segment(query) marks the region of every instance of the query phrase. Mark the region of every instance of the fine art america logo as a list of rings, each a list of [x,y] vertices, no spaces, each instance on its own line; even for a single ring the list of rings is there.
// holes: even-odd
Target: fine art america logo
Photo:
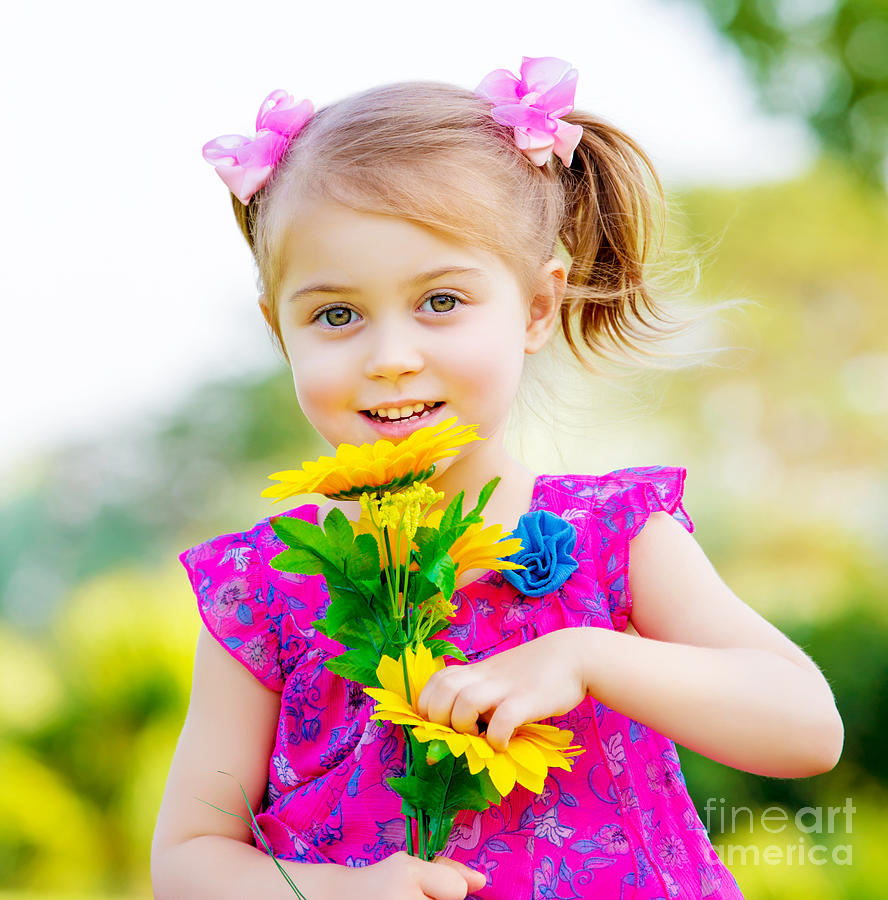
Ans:
[[[704,808],[704,822],[707,832],[717,830],[724,839],[735,838],[744,833],[753,834],[761,829],[770,834],[785,834],[783,843],[776,842],[760,846],[757,842],[748,844],[728,842],[712,846],[725,865],[767,864],[772,865],[803,864],[824,865],[830,862],[836,865],[852,865],[852,844],[840,842],[841,838],[833,837],[826,843],[815,842],[823,835],[850,835],[852,831],[852,816],[857,810],[852,804],[852,798],[846,798],[844,806],[808,806],[798,809],[794,814],[782,807],[771,806],[755,813],[747,806],[726,806],[725,798],[709,797]],[[804,835],[795,839],[793,828]]]

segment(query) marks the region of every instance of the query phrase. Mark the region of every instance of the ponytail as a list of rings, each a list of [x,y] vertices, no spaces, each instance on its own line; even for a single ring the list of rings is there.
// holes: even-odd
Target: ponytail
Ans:
[[[653,199],[659,199],[659,212],[665,220],[665,200],[662,186],[648,156],[628,135],[603,121],[583,112],[576,112],[565,119],[583,127],[583,135],[569,167],[557,166],[564,189],[564,219],[558,236],[572,259],[561,317],[562,330],[573,354],[588,369],[596,371],[577,346],[573,328],[579,331],[579,339],[594,356],[624,356],[661,356],[646,346],[685,327],[685,323],[668,315],[654,298],[645,270],[654,237]]]

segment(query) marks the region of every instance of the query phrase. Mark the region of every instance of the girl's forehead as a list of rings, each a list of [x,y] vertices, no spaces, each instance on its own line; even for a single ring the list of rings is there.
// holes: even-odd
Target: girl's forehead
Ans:
[[[399,217],[356,210],[331,201],[311,199],[299,201],[288,213],[281,249],[282,275],[286,282],[322,275],[327,277],[337,273],[342,277],[409,276],[437,268],[472,269],[491,277],[503,274],[504,264],[495,254],[457,241],[432,229]]]

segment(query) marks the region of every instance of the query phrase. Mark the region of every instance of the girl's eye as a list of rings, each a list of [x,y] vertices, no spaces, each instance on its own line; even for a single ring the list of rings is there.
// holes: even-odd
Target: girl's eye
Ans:
[[[352,323],[352,316],[357,315],[351,308],[339,305],[331,305],[321,309],[312,317],[312,322],[320,322],[329,329],[340,329]],[[457,304],[463,304],[462,299],[455,295],[447,293],[441,293],[430,296],[424,300],[422,305],[431,304],[431,312],[441,314],[448,313],[454,310]]]
[[[432,303],[432,312],[441,313],[449,312],[456,308],[456,304],[464,302],[460,298],[455,295],[447,293],[442,293],[430,296],[425,300],[423,304],[428,303]],[[441,308],[435,304],[443,302],[446,308]]]
[[[353,312],[350,308],[342,306],[328,306],[318,311],[311,321],[318,321],[324,318],[324,324],[332,328],[339,328],[350,323],[351,319],[349,318]]]

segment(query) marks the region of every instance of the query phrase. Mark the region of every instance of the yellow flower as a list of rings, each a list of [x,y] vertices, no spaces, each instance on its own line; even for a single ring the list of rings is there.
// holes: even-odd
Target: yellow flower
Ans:
[[[351,444],[340,444],[334,457],[322,456],[318,460],[305,462],[301,470],[288,470],[274,473],[268,477],[281,482],[264,489],[261,496],[274,497],[276,502],[296,494],[319,493],[334,499],[353,499],[365,491],[380,493],[401,488],[414,482],[428,480],[434,472],[436,462],[459,452],[459,447],[472,441],[484,439],[475,433],[476,425],[457,426],[455,416],[440,423],[420,429],[396,444],[384,439],[357,447]]]
[[[443,492],[435,491],[427,484],[415,482],[411,487],[393,494],[387,491],[380,499],[365,492],[360,496],[361,515],[357,522],[351,523],[355,534],[372,534],[378,541],[381,568],[386,569],[388,556],[385,536],[388,535],[388,545],[395,566],[406,566],[409,551],[416,546],[412,541],[418,526],[425,524],[424,510],[444,497]],[[419,568],[414,564],[412,570]]]
[[[448,552],[455,564],[457,570],[465,571],[478,568],[486,570],[523,569],[525,566],[503,559],[518,552],[522,546],[521,538],[503,538],[504,530],[501,525],[495,524],[485,527],[482,522],[471,525],[454,543]],[[436,510],[426,517],[425,525],[435,528],[439,526],[443,514],[443,510]]]
[[[365,492],[361,494],[360,502],[362,513],[368,516],[372,523],[394,530],[402,529],[410,541],[414,537],[418,526],[424,522],[423,514],[429,507],[443,498],[445,493],[433,489],[428,485],[415,481],[412,486],[393,494],[387,490],[379,500]]]
[[[404,658],[397,660],[384,656],[375,671],[383,688],[365,688],[366,693],[377,701],[372,719],[413,726],[413,735],[423,743],[437,739],[445,742],[454,756],[465,755],[471,773],[476,774],[485,768],[497,790],[503,797],[510,792],[517,782],[537,794],[541,793],[549,767],[571,770],[572,758],[582,752],[582,748],[572,745],[573,732],[537,723],[525,724],[517,727],[505,751],[493,749],[483,734],[478,736],[457,732],[453,728],[424,719],[417,711],[416,703],[421,692],[432,674],[445,666],[442,658],[433,659],[430,651],[420,643],[414,652],[406,647]],[[405,688],[404,667],[406,661],[408,692]]]

